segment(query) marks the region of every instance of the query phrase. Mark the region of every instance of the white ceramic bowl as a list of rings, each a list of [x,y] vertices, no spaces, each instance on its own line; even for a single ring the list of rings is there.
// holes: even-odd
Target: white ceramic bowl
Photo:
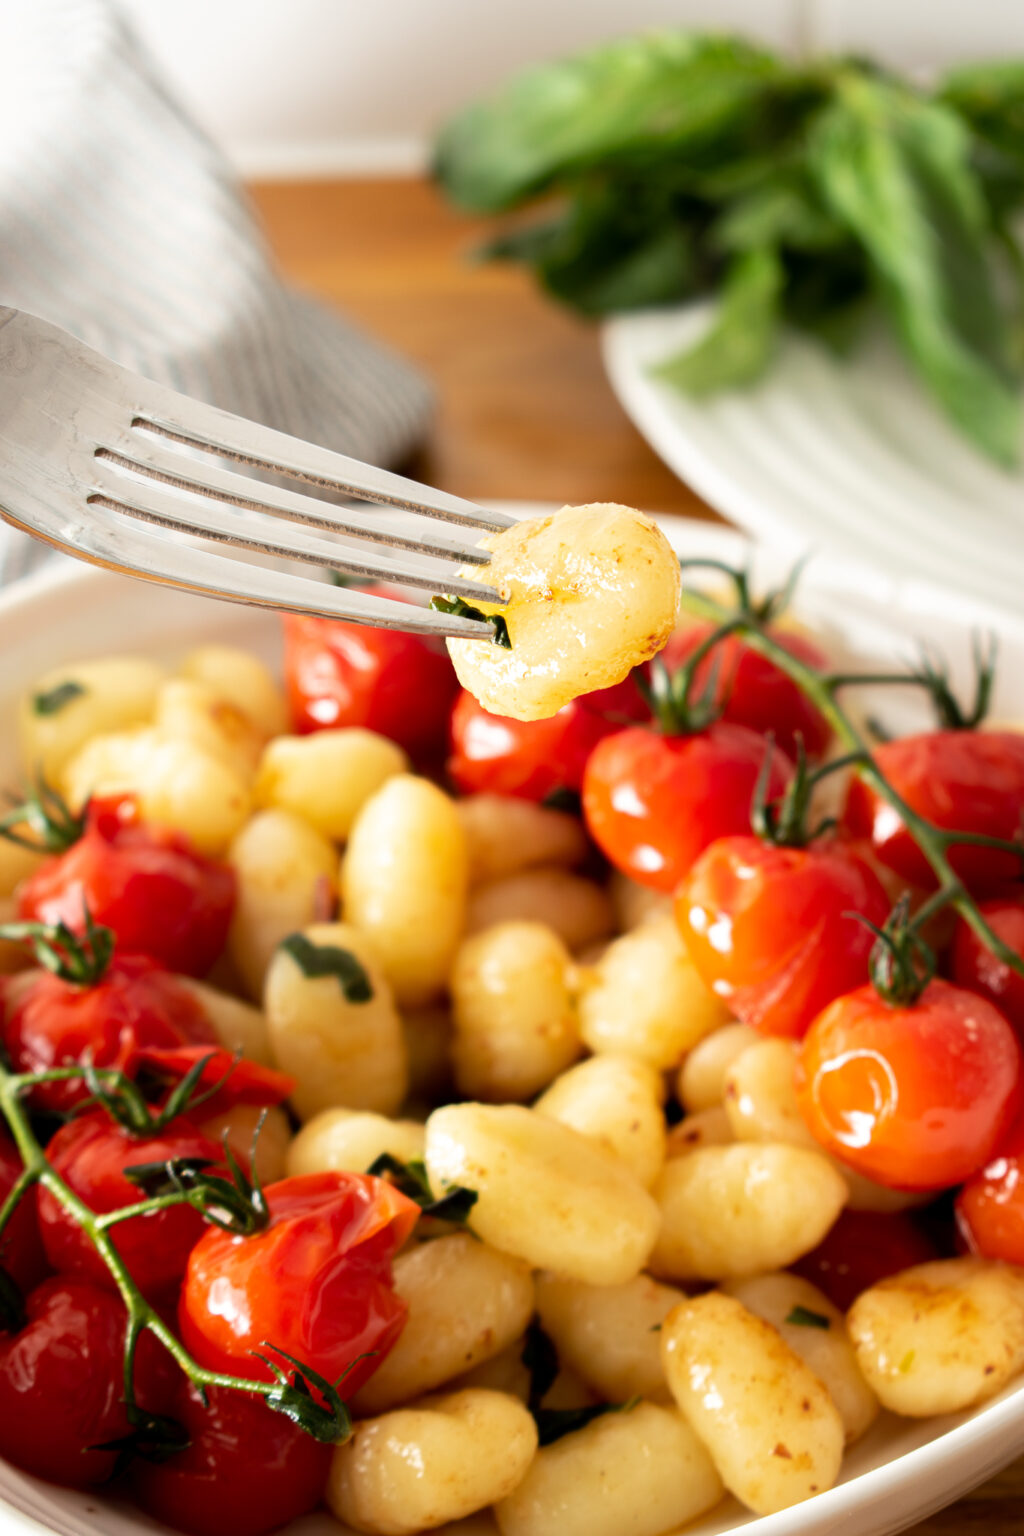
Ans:
[[[1024,1381],[975,1412],[954,1418],[917,1422],[884,1417],[846,1459],[841,1484],[805,1504],[758,1521],[730,1501],[687,1530],[694,1536],[713,1536],[742,1526],[767,1536],[888,1536],[952,1501],[1011,1461],[1024,1445]],[[272,660],[278,648],[274,619],[83,568],[64,568],[38,574],[0,597],[0,653],[5,658],[0,691],[0,720],[11,721],[14,698],[41,670],[77,657],[121,650],[170,657],[202,639],[244,644]],[[997,627],[1001,642],[1001,674],[994,713],[1004,718],[1024,717],[1024,621],[986,613],[984,605],[920,584],[869,579],[823,560],[806,571],[796,610],[839,649],[890,662],[911,655],[919,638],[945,650],[961,683],[969,678],[970,630],[985,623]],[[0,1531],[6,1536],[58,1531],[63,1536],[131,1536],[165,1529],[126,1505],[107,1501],[98,1493],[80,1493],[49,1487],[0,1462]],[[750,551],[738,535],[728,530],[673,519],[665,527],[682,553],[742,561]],[[291,1536],[339,1536],[340,1527],[327,1515],[316,1515],[289,1527]],[[11,732],[0,733],[0,785],[12,782],[15,768]],[[755,560],[756,574],[772,581],[785,573],[767,551]],[[894,699],[880,698],[878,708],[893,717]]]

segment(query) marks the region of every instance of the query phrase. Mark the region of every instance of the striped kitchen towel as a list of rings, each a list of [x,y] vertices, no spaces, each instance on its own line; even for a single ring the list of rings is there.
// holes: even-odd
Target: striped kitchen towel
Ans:
[[[136,39],[108,0],[1,0],[0,55],[4,62],[4,87],[0,95],[0,302],[40,315],[141,374],[250,418],[373,463],[394,465],[421,439],[432,406],[429,385],[410,365],[336,314],[281,286],[239,185],[220,154],[168,94]],[[0,524],[0,581],[9,581],[54,554]]]

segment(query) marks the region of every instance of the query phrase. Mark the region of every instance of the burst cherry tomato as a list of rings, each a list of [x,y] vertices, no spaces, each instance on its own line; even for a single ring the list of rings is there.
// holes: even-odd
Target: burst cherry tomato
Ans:
[[[1005,1015],[1020,1032],[1024,1033],[1024,978],[993,953],[962,919],[958,918],[953,940],[952,959],[953,979],[960,985],[987,996]],[[981,912],[997,936],[1024,960],[1024,904],[1014,900],[995,900],[980,905]]]
[[[1024,1120],[1018,1120],[1005,1137],[1001,1139],[990,1161],[965,1183],[956,1200],[957,1228],[970,1250],[992,1260],[1001,1260],[1017,1265],[1024,1265]]]
[[[17,1333],[0,1337],[0,1454],[22,1469],[54,1482],[81,1488],[107,1480],[113,1470],[116,1453],[95,1448],[130,1433],[122,1396],[126,1313],[120,1297],[83,1279],[61,1276],[43,1282],[26,1300],[27,1324]],[[147,1334],[140,1339],[135,1359],[135,1393],[140,1406],[155,1414],[167,1411],[175,1372],[161,1346]]]
[[[364,1174],[327,1172],[285,1179],[266,1188],[270,1219],[264,1230],[244,1237],[210,1228],[192,1251],[178,1311],[183,1340],[196,1358],[213,1369],[256,1376],[266,1370],[251,1355],[269,1342],[335,1382],[364,1353],[375,1352],[345,1377],[345,1395],[350,1397],[387,1354],[401,1331],[408,1308],[392,1287],[391,1259],[414,1227],[420,1208],[389,1184]]]
[[[796,757],[798,737],[810,759],[822,756],[831,738],[831,730],[826,720],[800,689],[775,663],[750,648],[738,635],[728,635],[697,665],[694,685],[697,695],[709,684],[712,666],[719,668],[715,699],[722,711],[721,718],[764,734],[772,731],[777,745],[791,757]],[[711,624],[695,623],[672,634],[659,658],[674,673],[713,631]],[[798,634],[770,630],[775,641],[796,658],[819,671],[827,666],[827,657],[814,643]]]
[[[768,1034],[799,1037],[828,1002],[866,981],[874,934],[849,913],[859,913],[878,926],[887,918],[891,904],[880,882],[866,863],[838,841],[821,841],[804,848],[777,847],[747,835],[718,839],[698,858],[676,894],[676,922],[700,976],[739,1018]]]
[[[843,1311],[847,1311],[859,1294],[880,1281],[911,1267],[940,1257],[939,1250],[912,1217],[902,1212],[872,1212],[847,1210],[841,1212],[835,1223],[821,1243],[790,1267],[816,1285]]]
[[[39,1282],[47,1271],[46,1261],[38,1228],[34,1200],[30,1192],[20,1202],[0,1238],[0,1265],[24,1293]],[[0,1208],[20,1176],[24,1167],[12,1138],[0,1126]]]
[[[914,1005],[888,1006],[869,985],[836,1000],[814,1021],[803,1043],[796,1076],[801,1112],[814,1135],[827,1150],[884,1186],[914,1190],[942,1189],[967,1179],[989,1160],[1015,1115],[1020,1099],[1021,1053],[1011,1025],[989,1001],[944,981],[932,980]]]
[[[447,716],[458,685],[443,642],[392,630],[316,617],[285,616],[284,623],[286,681],[294,727],[302,734],[329,727],[361,726],[395,740],[416,758],[443,753]],[[407,601],[407,595],[387,589],[372,588],[383,595]]]
[[[198,854],[184,836],[172,830],[141,825],[133,797],[116,797],[91,803],[83,836],[64,853],[43,863],[20,889],[19,917],[52,925],[62,921],[74,931],[81,931],[86,907],[93,921],[113,930],[120,952],[144,952],[177,972],[200,975],[209,970],[224,948],[235,898],[235,874],[229,866]]]
[[[174,1047],[190,1042],[215,1043],[215,1037],[202,1006],[179,979],[145,956],[115,956],[100,979],[89,986],[68,982],[46,971],[23,972],[5,980],[3,1035],[6,1051],[16,1071],[35,1072],[76,1064],[89,1052],[94,1066],[131,1071],[143,1046]],[[63,1112],[90,1096],[83,1082],[44,1084],[33,1089],[32,1102],[36,1107]]]
[[[185,1118],[179,1117],[153,1136],[135,1137],[101,1108],[67,1122],[50,1141],[46,1156],[55,1170],[95,1213],[107,1213],[138,1202],[145,1194],[123,1174],[126,1166],[165,1162],[172,1158],[203,1158],[216,1165],[224,1160],[222,1150]],[[190,1252],[208,1227],[200,1213],[183,1204],[115,1225],[110,1235],[137,1285],[146,1294],[165,1292],[182,1280]],[[112,1276],[85,1231],[48,1190],[38,1188],[38,1216],[49,1264],[58,1271],[75,1273],[104,1285],[114,1286]]]
[[[600,741],[622,728],[620,723],[587,707],[583,699],[574,700],[546,719],[526,722],[487,713],[470,693],[461,692],[451,716],[452,751],[446,766],[456,788],[465,794],[483,792],[541,801],[557,790],[580,791],[588,757]]]
[[[789,759],[752,730],[718,721],[705,730],[689,735],[668,736],[640,727],[620,731],[597,745],[587,765],[583,789],[584,814],[590,833],[614,865],[640,883],[667,893],[675,890],[696,859],[715,839],[749,832],[752,801],[766,753],[772,754],[767,793],[771,799],[782,793],[793,772]]]
[[[1020,839],[1024,804],[1024,733],[947,729],[899,739],[879,746],[873,754],[880,771],[913,811],[942,828],[1010,840]],[[844,818],[854,836],[871,838],[879,860],[912,884],[927,888],[936,884],[931,869],[897,812],[860,778],[851,782]],[[991,891],[995,885],[1019,877],[1023,861],[1013,854],[964,844],[951,849],[950,861],[961,878],[975,891]]]
[[[238,1104],[266,1108],[281,1104],[294,1090],[296,1081],[293,1077],[246,1058],[240,1058],[226,1048],[189,1045],[169,1046],[141,1046],[134,1055],[132,1069],[144,1069],[150,1075],[166,1082],[170,1090],[202,1061],[203,1066],[198,1078],[198,1086],[207,1095],[201,1104],[204,1119],[224,1114]]]
[[[204,1407],[197,1389],[184,1381],[170,1414],[189,1433],[189,1447],[162,1462],[136,1462],[133,1480],[135,1495],[144,1508],[162,1522],[195,1536],[260,1536],[311,1511],[323,1496],[333,1448],[320,1443],[256,1397],[232,1390],[209,1388],[209,1407]]]

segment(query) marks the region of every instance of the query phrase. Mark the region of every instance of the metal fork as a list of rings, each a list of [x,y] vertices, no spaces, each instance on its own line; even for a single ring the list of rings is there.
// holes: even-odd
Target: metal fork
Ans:
[[[475,603],[500,601],[492,587],[454,574],[453,565],[486,565],[489,552],[436,526],[442,522],[493,533],[511,526],[512,518],[247,420],[153,383],[113,363],[57,327],[16,309],[0,307],[0,516],[10,524],[79,559],[125,574],[230,601],[434,635],[490,639],[495,631],[489,622],[356,591],[210,550],[182,539],[183,535],[270,557],[300,561],[360,579],[399,583]],[[263,474],[300,482],[319,491],[423,514],[435,522],[419,534],[396,528],[385,513],[342,505],[259,478]],[[429,567],[376,552],[377,544],[433,559]],[[305,528],[360,541],[350,548],[306,532]],[[225,459],[247,467],[248,474],[226,466]]]

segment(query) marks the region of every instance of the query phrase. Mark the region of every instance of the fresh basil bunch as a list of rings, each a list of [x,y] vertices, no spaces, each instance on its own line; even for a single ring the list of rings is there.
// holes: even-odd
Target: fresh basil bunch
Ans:
[[[671,383],[696,396],[752,382],[769,367],[782,321],[798,326],[841,350],[851,346],[870,301],[878,299],[919,376],[960,429],[995,462],[1012,467],[1019,459],[1021,418],[1020,367],[1024,357],[1024,261],[1010,223],[1024,196],[1024,60],[972,65],[950,73],[927,92],[863,60],[842,58],[793,63],[737,39],[671,32],[626,39],[524,73],[447,125],[437,141],[436,174],[452,200],[475,212],[498,213],[539,201],[536,217],[505,230],[484,249],[492,257],[526,262],[551,294],[590,316],[720,292],[717,320],[702,341],[658,370]]]

